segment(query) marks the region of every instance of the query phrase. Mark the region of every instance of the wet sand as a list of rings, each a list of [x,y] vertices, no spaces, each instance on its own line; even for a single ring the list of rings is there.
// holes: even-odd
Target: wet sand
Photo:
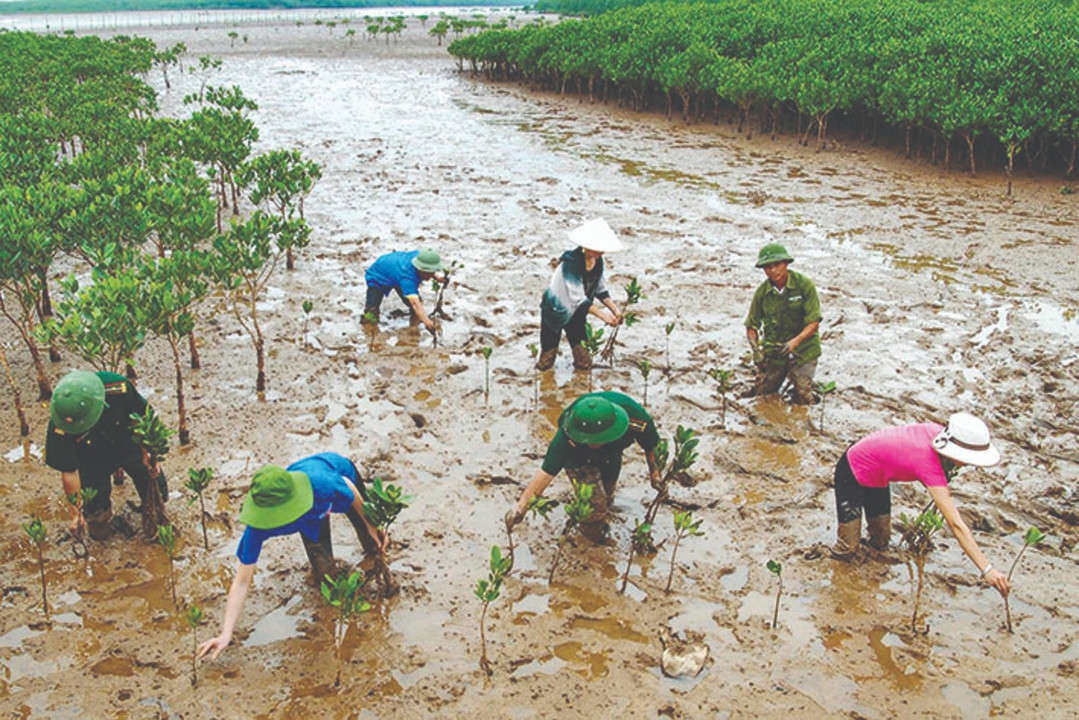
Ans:
[[[278,272],[260,305],[269,342],[267,398],[254,397],[254,354],[232,317],[210,304],[199,327],[203,370],[188,373],[193,446],[174,450],[165,462],[173,495],[167,505],[183,536],[179,594],[207,610],[200,641],[218,631],[240,531],[235,514],[254,468],[328,449],[351,455],[366,470],[399,481],[417,498],[394,529],[391,556],[403,593],[376,605],[347,635],[342,687],[335,688],[331,613],[305,581],[306,559],[295,538],[268,542],[234,644],[189,687],[190,635],[170,600],[163,551],[136,541],[93,544],[89,562],[72,560],[58,477],[35,457],[23,463],[11,414],[0,433],[7,459],[0,497],[13,510],[3,522],[0,709],[12,717],[659,717],[1017,717],[1073,718],[1077,713],[1076,513],[1079,286],[1075,196],[1061,195],[1059,178],[1018,179],[1015,200],[1003,200],[1003,176],[966,177],[847,140],[820,155],[787,137],[743,140],[730,125],[694,125],[471,78],[413,21],[399,43],[345,38],[342,27],[244,27],[248,41],[230,49],[226,28],[153,29],[154,41],[225,57],[211,84],[237,84],[259,103],[260,149],[296,146],[323,165],[323,178],[304,205],[314,236],[293,273]],[[616,290],[634,274],[645,287],[641,324],[624,330],[615,366],[594,371],[593,384],[641,396],[642,382],[630,360],[647,357],[654,364],[647,401],[665,437],[681,423],[703,432],[694,486],[673,488],[673,501],[703,517],[705,535],[682,542],[671,595],[664,594],[671,541],[633,570],[627,595],[616,593],[633,524],[651,495],[640,451],[629,449],[617,498],[612,547],[574,540],[552,586],[545,581],[562,516],[519,526],[517,568],[488,614],[489,681],[479,668],[478,602],[471,593],[493,543],[506,543],[500,519],[540,461],[560,409],[589,385],[562,350],[554,372],[540,378],[536,405],[528,343],[538,342],[538,300],[568,229],[597,214],[606,218],[632,249],[609,258],[609,283]],[[981,583],[953,538],[943,537],[927,565],[927,636],[910,633],[910,584],[904,564],[806,559],[835,532],[830,471],[846,445],[882,425],[942,419],[962,408],[985,416],[1005,458],[998,468],[964,474],[952,485],[961,509],[995,567],[1009,565],[1031,524],[1050,535],[1016,570],[1009,636],[999,595]],[[735,367],[739,387],[748,381],[742,320],[761,272],[752,268],[758,247],[769,239],[785,243],[821,292],[823,353],[817,378],[840,386],[823,410],[787,406],[775,398],[729,401],[724,427],[707,369]],[[387,299],[380,331],[362,330],[363,270],[379,253],[424,245],[463,263],[437,348]],[[659,672],[662,627],[701,634],[712,655],[699,677],[672,681]],[[139,357],[141,390],[167,419],[176,419],[167,349],[153,342]],[[196,511],[175,494],[190,467],[215,468],[211,552],[202,549]],[[42,625],[36,563],[19,525],[34,511],[48,522],[47,569],[55,622]],[[150,74],[165,112],[178,113],[200,79],[184,74],[166,94],[159,74]],[[337,556],[358,564],[362,554],[347,522],[334,521]],[[769,630],[775,586],[766,560],[784,562],[784,591],[777,630]],[[899,488],[892,513],[917,511],[928,499],[919,488]],[[26,398],[34,384],[24,350],[9,353]],[[33,452],[40,453],[48,412],[31,408]],[[490,398],[484,399],[481,346],[493,346]],[[657,541],[674,535],[668,507],[657,521]],[[662,325],[674,321],[668,373]],[[303,337],[303,299],[315,302],[307,337]],[[114,505],[135,498],[130,482],[114,492]],[[69,358],[52,367],[54,379],[78,363]],[[550,494],[565,498],[569,484],[560,476]],[[0,337],[14,348],[15,332],[3,324]]]

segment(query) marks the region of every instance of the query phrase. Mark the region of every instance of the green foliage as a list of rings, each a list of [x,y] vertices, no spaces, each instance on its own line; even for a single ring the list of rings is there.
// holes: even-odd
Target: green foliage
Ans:
[[[29,523],[22,523],[22,527],[24,531],[35,545],[39,547],[44,543],[47,537],[47,528],[38,516],[33,515]]]
[[[500,546],[492,545],[490,554],[489,571],[487,578],[478,580],[473,594],[485,605],[495,600],[499,597],[501,586],[506,574],[511,566],[511,560],[509,556],[503,557]]]
[[[666,585],[665,592],[670,593],[675,565],[676,554],[682,538],[692,536],[700,536],[704,534],[700,527],[702,520],[693,518],[691,511],[682,511],[674,510],[673,515],[673,522],[675,530],[675,541],[672,550],[668,580]]]
[[[83,507],[94,499],[97,495],[97,489],[90,487],[83,487],[76,493],[70,493],[65,496],[68,503],[76,507]]]
[[[767,561],[766,566],[769,572],[770,572],[778,577],[780,577],[782,573],[782,564],[771,559]]]
[[[900,514],[897,527],[901,535],[901,539],[906,549],[914,556],[924,558],[933,548],[931,539],[943,526],[943,519],[940,513],[934,509],[930,509],[912,518],[904,512]]]
[[[202,608],[196,605],[189,606],[185,615],[186,621],[190,629],[195,630],[201,624],[204,614]]]
[[[1029,528],[1024,537],[1024,546],[1031,546],[1039,544],[1045,539],[1045,535],[1036,527]]]
[[[170,525],[161,525],[157,526],[157,541],[163,548],[170,559],[176,558],[176,550],[177,538],[174,526]]]
[[[188,500],[188,505],[192,504],[198,497],[202,495],[213,479],[213,472],[212,468],[201,468],[199,469],[189,469],[188,478],[184,486],[191,494]]]
[[[169,440],[176,432],[166,426],[150,405],[147,405],[144,414],[131,413],[130,418],[132,422],[132,433],[138,445],[148,453],[151,466],[156,465],[166,456],[169,450]]]
[[[595,485],[590,483],[583,483],[572,479],[573,498],[563,506],[567,516],[569,526],[578,525],[587,521],[592,515],[594,511],[591,500],[594,493]]]
[[[646,385],[648,380],[651,369],[651,364],[649,360],[644,357],[637,362],[637,367]]]
[[[1039,544],[1045,539],[1045,535],[1036,527],[1030,527],[1024,535],[1024,545],[1017,554],[1011,566],[1007,575],[1007,579],[1010,583],[1015,569],[1027,548]],[[1004,600],[1006,613],[1006,626],[1009,633],[1013,633],[1013,626],[1011,617],[1009,600],[1008,596],[1004,596]]]
[[[818,382],[814,383],[814,388],[822,397],[835,391],[836,389],[836,384],[833,380],[828,382]]]
[[[339,654],[349,624],[362,614],[370,610],[371,606],[362,592],[367,579],[361,571],[352,572],[342,571],[338,576],[332,577],[328,575],[321,581],[320,590],[325,602],[337,610],[337,619],[334,630],[334,644]],[[339,657],[339,665],[337,678],[339,683],[341,662]]]
[[[594,328],[590,323],[586,322],[585,327],[585,337],[582,343],[589,353],[593,356],[597,355],[601,350],[603,338],[605,333],[603,328]]]
[[[305,315],[309,315],[312,311],[314,306],[313,302],[310,300],[304,300],[301,307]]]
[[[557,500],[549,499],[539,495],[530,498],[526,512],[531,512],[535,515],[545,519],[548,518],[550,512],[559,504]]]
[[[766,564],[767,569],[776,576],[779,581],[777,588],[776,598],[773,616],[771,624],[773,631],[777,625],[779,608],[783,585],[782,578],[782,563],[769,559]]]
[[[401,511],[408,507],[409,503],[413,500],[413,496],[404,495],[402,488],[391,484],[383,485],[381,478],[375,477],[367,488],[368,496],[363,505],[363,511],[368,520],[378,529],[385,530],[394,522]]]
[[[489,359],[493,350],[490,346],[487,346],[480,348],[480,352],[484,359],[487,360]]]
[[[529,343],[527,346],[531,356],[534,359],[538,357],[539,351],[539,346],[534,343]]]

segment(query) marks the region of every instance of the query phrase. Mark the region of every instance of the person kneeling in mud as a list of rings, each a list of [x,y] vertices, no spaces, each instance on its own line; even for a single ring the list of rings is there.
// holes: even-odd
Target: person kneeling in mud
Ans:
[[[988,467],[999,463],[1000,454],[990,441],[989,430],[981,420],[969,413],[952,414],[945,429],[934,423],[911,424],[877,431],[850,446],[837,463],[834,474],[835,501],[838,522],[837,541],[831,550],[834,557],[845,560],[853,557],[860,543],[863,507],[868,526],[870,546],[882,552],[888,548],[891,531],[890,482],[919,481],[925,485],[935,505],[965,553],[977,567],[983,580],[997,589],[1002,596],[1007,596],[1010,589],[1006,576],[992,567],[959,514],[947,484],[964,465]]]
[[[436,333],[436,326],[423,307],[419,294],[419,286],[444,269],[438,252],[429,250],[392,252],[379,257],[365,272],[365,280],[367,287],[363,323],[378,324],[382,299],[391,291],[395,292],[410,309],[410,318],[421,323],[432,333]]]
[[[325,576],[335,574],[329,516],[331,512],[344,513],[352,524],[367,557],[380,553],[386,545],[386,536],[371,525],[363,514],[364,491],[362,481],[354,464],[347,458],[333,452],[325,452],[298,460],[285,469],[270,464],[257,471],[242,507],[240,518],[247,526],[236,551],[239,567],[229,590],[222,629],[219,635],[201,644],[199,648],[199,658],[212,651],[211,659],[215,659],[230,642],[246,598],[263,542],[270,537],[299,533],[311,566],[310,583],[318,587]]]
[[[656,464],[654,453],[659,438],[653,419],[637,402],[622,393],[607,391],[582,395],[562,412],[558,420],[558,430],[549,444],[543,463],[505,518],[509,530],[522,520],[532,497],[540,495],[564,467],[572,480],[595,485],[592,500],[594,511],[583,532],[594,541],[602,541],[608,527],[607,519],[613,500],[615,485],[620,474],[623,450],[635,442],[641,447],[647,460],[652,486],[658,490],[661,486],[661,470]]]
[[[112,513],[110,476],[121,467],[131,477],[141,502],[161,503],[168,495],[165,476],[159,467],[150,464],[148,455],[137,443],[133,434],[131,414],[144,414],[148,403],[123,376],[109,372],[73,371],[63,377],[57,385],[50,402],[50,417],[46,438],[45,461],[48,466],[60,472],[65,495],[76,500],[70,504],[72,512],[71,533],[80,537],[85,530],[94,540],[105,541],[117,530],[129,536],[135,533],[128,522]],[[82,504],[82,489],[94,489],[94,496]],[[151,492],[154,483],[159,493]]]

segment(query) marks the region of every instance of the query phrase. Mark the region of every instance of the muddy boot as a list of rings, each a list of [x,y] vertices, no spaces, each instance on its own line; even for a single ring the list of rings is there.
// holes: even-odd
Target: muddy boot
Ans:
[[[883,552],[888,550],[890,541],[891,528],[890,515],[885,514],[867,518],[867,528],[869,536],[869,545],[876,550]]]
[[[552,368],[558,353],[558,347],[544,351],[540,354],[534,369],[540,371],[545,371]]]
[[[860,518],[847,522],[839,523],[837,531],[837,541],[830,549],[833,558],[841,560],[848,560],[853,557],[859,545],[861,533],[861,519]]]
[[[575,369],[582,370],[590,370],[592,366],[592,356],[582,344],[578,344],[571,347]]]
[[[101,542],[110,538],[114,534],[113,517],[111,510],[102,510],[92,514],[83,513],[86,521],[88,533],[91,539]]]
[[[319,587],[327,575],[333,577],[336,571],[329,525],[329,517],[324,517],[320,529],[319,541],[311,541],[301,533],[301,537],[310,565],[310,573],[308,577],[308,583],[315,588]]]

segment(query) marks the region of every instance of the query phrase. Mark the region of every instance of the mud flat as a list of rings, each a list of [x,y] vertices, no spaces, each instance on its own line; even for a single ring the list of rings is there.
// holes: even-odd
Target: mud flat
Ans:
[[[472,79],[413,20],[399,43],[373,42],[314,24],[244,27],[247,40],[231,48],[226,28],[155,28],[147,32],[161,45],[184,41],[192,58],[209,52],[226,60],[212,84],[237,84],[260,104],[258,121],[265,147],[298,147],[323,165],[323,178],[305,204],[314,239],[293,273],[278,273],[263,303],[270,345],[268,397],[256,400],[252,351],[229,315],[211,310],[201,325],[203,370],[190,373],[193,445],[170,454],[171,512],[184,536],[178,590],[208,611],[200,638],[216,633],[233,565],[239,500],[255,467],[325,449],[346,453],[417,494],[394,532],[391,558],[404,592],[376,606],[347,637],[342,687],[335,688],[330,614],[305,580],[306,560],[298,541],[269,542],[235,643],[189,687],[187,629],[170,600],[161,548],[136,542],[95,544],[88,562],[74,560],[64,535],[59,478],[39,461],[47,409],[35,405],[29,460],[4,405],[2,567],[0,710],[11,717],[685,717],[1074,717],[1078,714],[1076,516],[1079,283],[1075,197],[1059,194],[1060,179],[1019,179],[1015,201],[1003,201],[1001,177],[966,178],[856,144],[817,154],[788,139],[743,141],[727,126],[694,126]],[[650,495],[640,454],[629,450],[617,501],[616,546],[575,545],[551,586],[545,580],[560,522],[528,520],[518,531],[518,567],[488,617],[489,682],[478,668],[478,604],[471,592],[492,543],[504,542],[501,515],[537,466],[560,408],[589,385],[571,372],[567,351],[541,383],[536,407],[527,343],[537,341],[539,295],[568,228],[597,214],[606,217],[633,249],[609,259],[614,288],[636,274],[646,289],[642,324],[628,329],[614,368],[594,371],[595,386],[641,393],[631,357],[653,361],[648,403],[666,437],[681,423],[704,433],[694,486],[672,489],[679,506],[696,508],[706,534],[680,546],[673,594],[663,594],[670,543],[633,573],[626,596],[616,592],[634,519]],[[833,534],[831,467],[848,443],[883,425],[943,418],[961,408],[986,416],[1005,457],[998,469],[962,475],[953,488],[979,542],[997,567],[1010,562],[1030,524],[1050,534],[1017,571],[1011,608],[1018,631],[1007,635],[998,594],[981,584],[954,540],[945,537],[928,563],[927,637],[909,633],[909,581],[902,563],[851,566],[806,554]],[[785,243],[820,290],[825,317],[819,379],[838,382],[819,428],[820,408],[791,408],[773,399],[733,401],[723,428],[706,369],[732,366],[744,383],[742,319],[761,273],[751,266],[766,238]],[[437,349],[398,313],[373,334],[362,330],[363,269],[378,253],[430,244],[464,264]],[[712,657],[698,678],[671,681],[659,672],[663,626],[703,636]],[[210,554],[202,551],[195,511],[174,493],[190,467],[216,469]],[[55,615],[51,628],[40,621],[36,562],[18,525],[33,511],[49,523],[48,574]],[[152,345],[140,358],[140,388],[167,418],[175,418],[166,348]],[[774,584],[764,562],[783,561],[785,592],[777,630],[769,630]],[[334,523],[337,555],[357,563],[362,554],[346,523]],[[159,101],[175,114],[198,80],[184,74]],[[926,494],[909,488],[894,494],[895,512],[921,507]],[[484,401],[481,346],[492,345],[492,394]],[[20,351],[11,353],[22,388],[32,387],[32,373]],[[308,337],[302,338],[303,299],[315,302]],[[657,522],[657,539],[673,534],[668,508]],[[662,325],[673,321],[668,373]],[[116,488],[115,504],[134,498],[129,484]]]

